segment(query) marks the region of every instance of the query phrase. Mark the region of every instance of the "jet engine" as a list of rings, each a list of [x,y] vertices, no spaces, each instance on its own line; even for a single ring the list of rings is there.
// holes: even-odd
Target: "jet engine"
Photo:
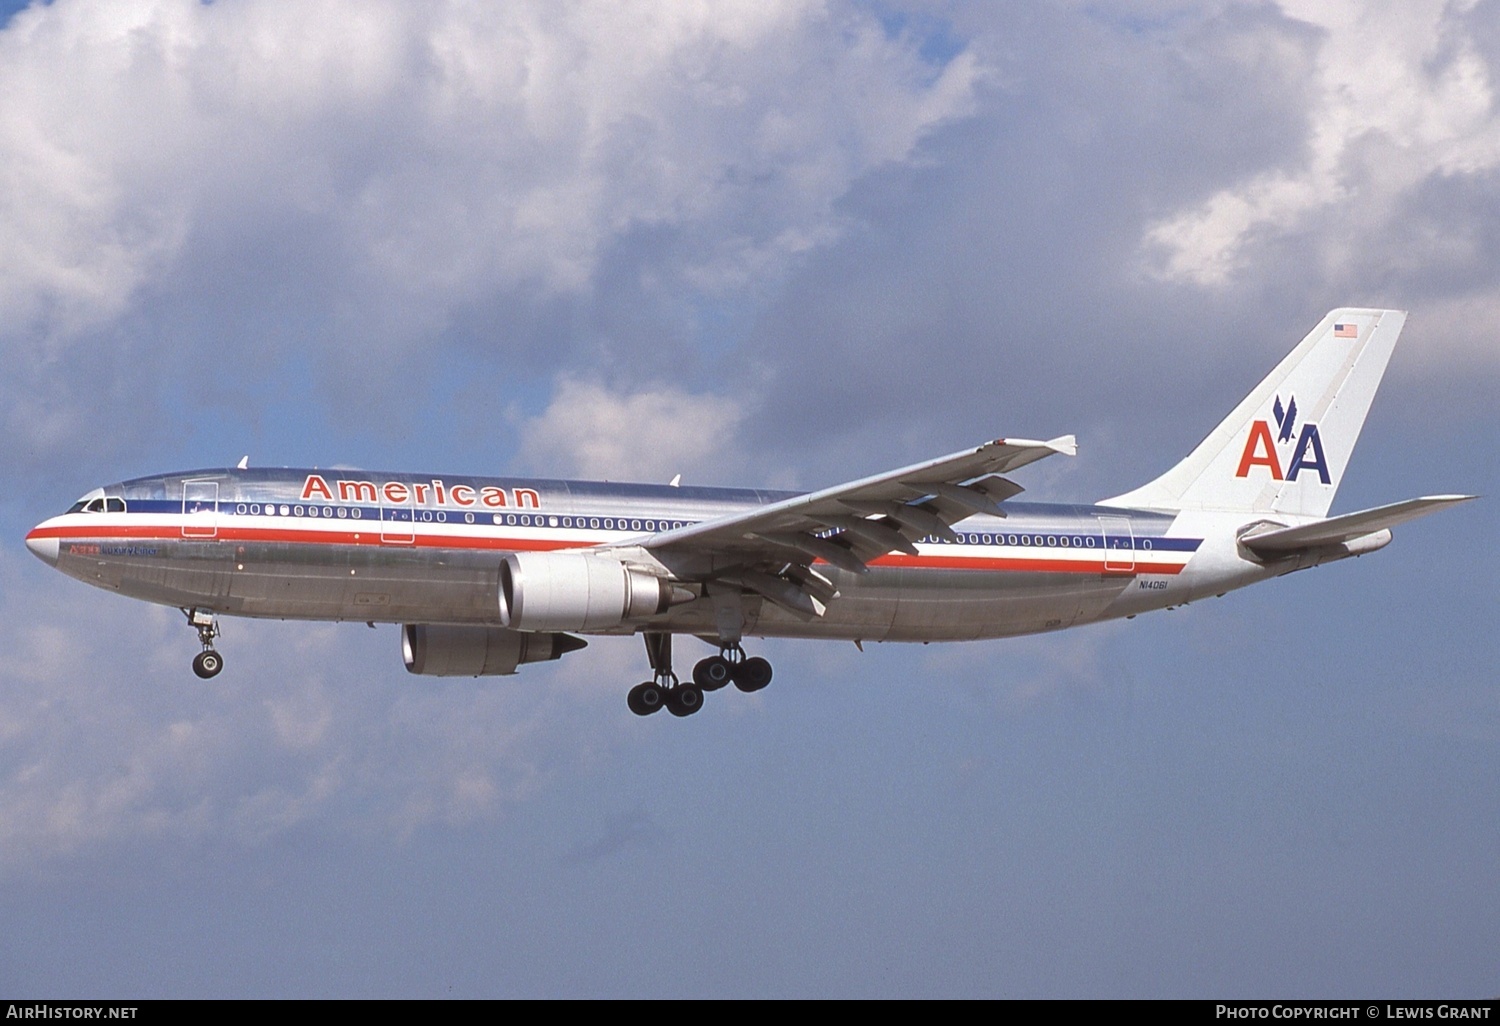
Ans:
[[[406,668],[413,674],[441,676],[481,676],[514,674],[519,664],[559,659],[564,653],[586,647],[586,640],[561,633],[527,633],[500,628],[469,626],[407,624],[402,627],[402,651]]]
[[[574,552],[525,552],[508,554],[501,566],[499,603],[500,623],[515,630],[532,631],[601,630],[618,626],[626,621],[648,617],[664,612],[670,605],[695,598],[694,593],[643,570],[630,567],[613,558]]]

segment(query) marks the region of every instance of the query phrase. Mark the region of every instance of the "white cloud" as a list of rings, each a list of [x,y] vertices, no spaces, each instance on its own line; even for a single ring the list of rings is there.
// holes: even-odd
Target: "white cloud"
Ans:
[[[235,0],[59,0],[18,13],[0,34],[0,353],[13,373],[0,386],[0,422],[12,461],[38,467],[88,444],[88,419],[110,421],[112,445],[126,450],[185,397],[253,394],[287,362],[310,368],[317,399],[359,409],[406,374],[470,344],[501,354],[537,351],[546,341],[529,317],[538,308],[575,310],[620,288],[676,308],[742,288],[776,284],[799,255],[840,235],[839,199],[872,168],[912,159],[924,134],[971,111],[981,69],[967,52],[935,64],[919,55],[920,40],[889,34],[866,8],[836,0],[733,0],[714,4],[524,0],[504,4]]]
[[[565,662],[528,667],[517,677],[456,680],[410,677],[401,666],[393,628],[224,620],[226,670],[211,683],[198,680],[188,667],[197,642],[177,611],[120,600],[59,577],[38,583],[29,555],[0,553],[0,830],[0,875],[27,874],[60,858],[124,846],[208,842],[255,846],[311,821],[341,833],[404,836],[431,824],[459,825],[494,819],[591,753],[576,738],[601,736],[601,722],[626,719],[622,687],[645,660],[627,638],[571,655]],[[599,688],[600,675],[620,681],[620,688]]]
[[[314,349],[382,356],[441,347],[452,310],[469,302],[500,309],[507,296],[586,296],[610,253],[642,232],[666,239],[640,270],[660,293],[718,292],[784,276],[788,259],[839,234],[838,199],[871,168],[911,158],[925,132],[970,110],[979,69],[967,54],[935,65],[861,6],[815,0],[664,4],[527,0],[504,4],[232,0],[61,0],[17,14],[0,33],[0,338],[8,372],[0,397],[10,459],[37,462],[129,443],[123,409],[160,420],[152,399],[181,401],[173,374],[236,378],[285,344],[254,329],[289,296]],[[7,870],[107,844],[232,837],[253,843],[311,819],[405,832],[430,822],[461,823],[498,815],[556,772],[550,739],[580,716],[628,716],[616,691],[595,686],[600,661],[641,655],[621,642],[507,680],[455,683],[405,678],[389,630],[227,622],[226,674],[205,686],[186,669],[195,642],[176,612],[121,602],[61,580],[41,585],[0,553],[0,730],[9,758],[0,777],[0,867]],[[733,446],[743,402],[661,386],[621,394],[563,375],[552,406],[523,431],[524,457],[551,472],[702,480]]]
[[[565,377],[559,381],[554,398],[544,412],[521,426],[520,462],[538,474],[614,480],[666,481],[676,474],[705,483],[719,477],[714,468],[733,456],[737,432],[745,413],[742,404],[725,396],[692,394],[664,385],[628,393],[613,392],[601,385]]]
[[[1145,241],[1161,277],[1210,286],[1225,285],[1242,268],[1255,241],[1302,229],[1316,214],[1338,211],[1319,246],[1329,270],[1335,271],[1387,224],[1400,200],[1431,177],[1474,174],[1500,167],[1500,131],[1489,68],[1460,22],[1474,4],[1442,0],[1388,0],[1380,3],[1316,0],[1282,0],[1280,7],[1288,16],[1315,26],[1325,34],[1316,56],[1317,85],[1308,121],[1305,159],[1299,167],[1270,170],[1219,190],[1214,195],[1149,227]]]
[[[63,336],[119,315],[145,283],[158,279],[190,250],[194,233],[238,233],[300,216],[315,218],[336,236],[349,280],[392,290],[405,302],[451,301],[518,284],[563,293],[585,289],[605,248],[635,227],[664,226],[703,233],[684,270],[699,283],[731,281],[828,236],[834,201],[868,168],[908,157],[923,132],[968,110],[977,67],[966,55],[935,69],[871,18],[814,0],[706,4],[521,2],[502,5],[309,2],[291,6],[254,0],[208,5],[192,0],[60,0],[18,15],[0,36],[0,255],[8,273],[0,290],[0,316]]]

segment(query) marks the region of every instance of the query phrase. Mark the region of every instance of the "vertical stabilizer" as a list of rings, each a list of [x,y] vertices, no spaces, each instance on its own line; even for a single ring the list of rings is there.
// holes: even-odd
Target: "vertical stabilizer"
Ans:
[[[1157,479],[1133,491],[1102,501],[1101,505],[1172,510],[1189,509],[1234,510],[1326,516],[1406,317],[1404,310],[1340,309],[1332,311],[1184,460]]]

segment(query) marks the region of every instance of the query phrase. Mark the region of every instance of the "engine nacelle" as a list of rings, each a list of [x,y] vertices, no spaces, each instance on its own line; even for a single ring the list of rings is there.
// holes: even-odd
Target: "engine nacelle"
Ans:
[[[615,558],[574,552],[526,552],[508,554],[500,567],[500,622],[511,629],[531,631],[601,630],[618,626],[626,621],[652,616],[665,611],[672,603],[693,597],[691,593],[645,571],[628,567]]]
[[[514,674],[519,664],[559,659],[563,654],[586,646],[586,640],[559,633],[528,633],[499,628],[468,626],[405,624],[402,629],[402,651],[406,668],[413,674],[441,676],[477,676]]]

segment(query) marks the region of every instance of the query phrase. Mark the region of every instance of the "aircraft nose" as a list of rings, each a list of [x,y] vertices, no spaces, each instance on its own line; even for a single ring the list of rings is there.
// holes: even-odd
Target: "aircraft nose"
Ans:
[[[38,529],[33,529],[27,536],[25,542],[28,549],[35,555],[49,565],[55,566],[58,560],[59,550],[59,540],[55,537],[45,537],[40,535]]]

